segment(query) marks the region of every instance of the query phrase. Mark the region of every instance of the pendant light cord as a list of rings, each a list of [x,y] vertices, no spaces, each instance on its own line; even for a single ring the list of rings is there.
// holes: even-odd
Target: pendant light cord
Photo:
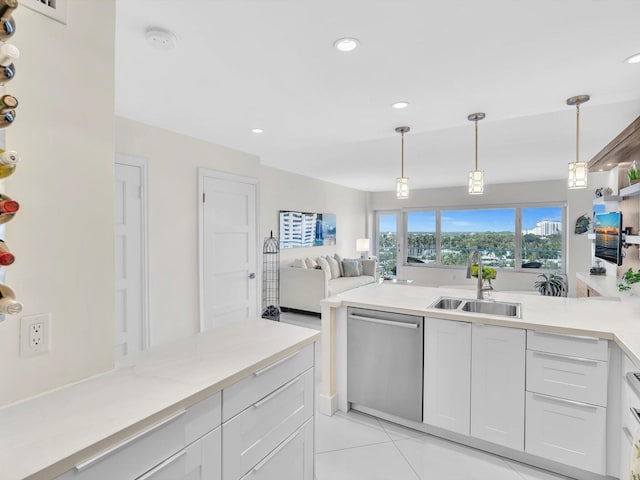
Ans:
[[[404,178],[404,132],[402,132],[401,135],[401,177]]]
[[[580,103],[578,100],[576,103],[576,162],[579,162],[579,137],[580,117]]]
[[[476,117],[475,122],[475,169],[477,172],[478,168],[478,120]]]

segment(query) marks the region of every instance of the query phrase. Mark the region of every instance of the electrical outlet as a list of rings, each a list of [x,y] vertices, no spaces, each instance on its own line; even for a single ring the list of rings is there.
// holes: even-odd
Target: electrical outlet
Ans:
[[[42,354],[50,351],[51,327],[51,313],[21,317],[20,348],[20,355],[24,357]]]

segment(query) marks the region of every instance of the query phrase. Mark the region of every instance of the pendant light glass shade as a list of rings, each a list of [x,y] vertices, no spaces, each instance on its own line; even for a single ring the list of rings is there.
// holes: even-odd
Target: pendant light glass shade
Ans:
[[[396,179],[396,199],[407,199],[409,196],[409,191],[408,178],[404,176],[404,134],[410,131],[410,127],[405,126],[396,127],[395,131],[401,134],[401,176]]]
[[[485,113],[475,113],[468,116],[468,120],[475,122],[475,170],[469,171],[468,182],[468,193],[473,195],[484,194],[484,172],[478,169],[478,121],[485,118]]]
[[[591,97],[588,95],[580,95],[567,99],[566,103],[569,105],[576,105],[576,161],[568,164],[568,189],[580,189],[588,187],[588,163],[579,160],[579,138],[580,116],[580,104],[587,102]]]
[[[471,194],[483,194],[484,190],[484,172],[480,170],[473,170],[469,172],[468,193]]]
[[[409,191],[408,178],[404,177],[398,177],[396,180],[396,197],[399,199],[407,199],[409,196]]]

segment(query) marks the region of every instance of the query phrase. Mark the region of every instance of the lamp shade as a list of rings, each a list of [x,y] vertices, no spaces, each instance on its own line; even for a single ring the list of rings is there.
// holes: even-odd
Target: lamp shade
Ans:
[[[568,164],[568,189],[575,189],[586,188],[588,184],[588,163],[576,161]]]
[[[404,177],[398,177],[396,180],[396,199],[408,199],[409,195],[409,191],[408,178]]]
[[[484,172],[479,170],[473,170],[469,172],[468,191],[469,194],[483,194],[484,188]]]
[[[357,239],[356,242],[356,251],[361,252],[365,252],[369,251],[370,247],[370,242],[368,238],[363,238],[365,239]]]

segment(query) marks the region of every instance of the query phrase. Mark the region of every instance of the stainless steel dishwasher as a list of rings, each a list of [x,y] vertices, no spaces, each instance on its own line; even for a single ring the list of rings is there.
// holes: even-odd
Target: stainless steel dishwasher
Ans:
[[[347,325],[347,398],[353,409],[369,413],[381,412],[416,421],[422,421],[423,378],[423,317],[358,308],[349,307]]]

